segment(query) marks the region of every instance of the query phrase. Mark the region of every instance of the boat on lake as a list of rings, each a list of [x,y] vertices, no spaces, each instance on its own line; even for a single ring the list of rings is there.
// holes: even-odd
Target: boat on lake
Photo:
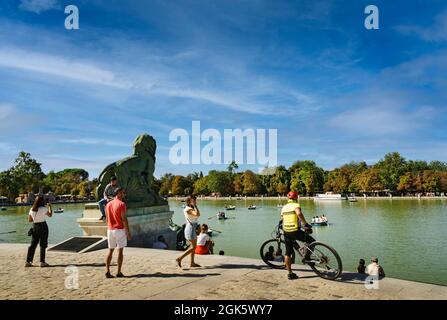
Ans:
[[[62,208],[58,208],[54,210],[54,213],[63,213],[64,211],[64,209]]]
[[[225,208],[225,210],[234,210],[237,208],[233,205],[227,205],[223,208]]]
[[[256,205],[250,205],[249,207],[248,205],[248,210],[255,210],[256,209]]]
[[[5,211],[8,209],[6,207],[2,207],[1,206],[0,211]]]
[[[323,194],[317,194],[314,198],[314,200],[347,200],[347,197],[341,194],[331,192],[327,192]]]
[[[348,197],[349,202],[357,202],[358,201],[356,197],[354,196],[350,196],[352,197]]]
[[[311,223],[312,226],[327,226],[328,224],[328,220],[324,215],[322,216],[317,216],[312,218]]]
[[[218,212],[217,215],[217,219],[220,220],[224,220],[228,219],[228,218],[225,213],[226,212],[220,211],[222,212]]]

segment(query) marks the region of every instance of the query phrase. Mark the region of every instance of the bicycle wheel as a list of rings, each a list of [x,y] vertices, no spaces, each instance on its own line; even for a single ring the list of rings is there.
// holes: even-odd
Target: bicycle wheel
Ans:
[[[333,280],[337,278],[341,275],[342,271],[342,263],[340,258],[338,254],[335,249],[323,243],[319,242],[314,242],[310,244],[307,249],[311,251],[310,258],[311,263],[307,263],[317,275],[325,279]]]
[[[261,259],[269,266],[276,269],[285,269],[284,257],[285,251],[286,253],[285,246],[285,241],[276,239],[272,239],[266,241],[261,245],[260,252]],[[294,261],[295,256],[295,252],[292,250],[292,261]],[[281,257],[282,255],[282,259],[277,257]],[[275,258],[276,255],[276,260]]]

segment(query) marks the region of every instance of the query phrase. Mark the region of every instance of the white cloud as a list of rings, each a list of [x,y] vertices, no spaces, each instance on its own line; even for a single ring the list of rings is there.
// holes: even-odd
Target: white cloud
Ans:
[[[130,147],[132,146],[128,143],[124,143],[106,140],[105,139],[87,138],[79,138],[75,139],[62,139],[58,141],[61,143],[70,144],[91,145],[102,145],[106,146],[125,147]]]
[[[17,49],[12,49],[2,48],[0,51],[0,66],[45,74],[69,79],[79,81],[125,89],[130,87],[130,83],[122,80],[118,79],[114,73],[110,71],[88,62],[79,61],[59,56],[26,51]]]
[[[384,136],[393,134],[394,135],[405,134],[410,132],[414,129],[422,127],[426,125],[427,121],[431,119],[435,110],[429,107],[422,107],[415,111],[408,111],[396,108],[386,104],[381,106],[379,105],[371,107],[370,106],[344,112],[337,115],[328,121],[330,125],[340,130],[362,135]]]
[[[55,9],[59,9],[60,7],[57,0],[21,0],[19,6],[19,8],[25,11],[33,12],[39,14],[42,12]]]
[[[447,41],[447,11],[444,11],[435,17],[434,22],[431,26],[426,27],[415,25],[400,25],[395,27],[396,30],[402,34],[407,35],[415,35],[428,42],[442,42]]]

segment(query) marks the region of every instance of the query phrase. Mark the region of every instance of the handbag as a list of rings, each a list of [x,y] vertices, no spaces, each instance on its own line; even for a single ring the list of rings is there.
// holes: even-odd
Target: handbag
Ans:
[[[28,232],[28,236],[32,236],[33,234],[33,227],[31,227]]]

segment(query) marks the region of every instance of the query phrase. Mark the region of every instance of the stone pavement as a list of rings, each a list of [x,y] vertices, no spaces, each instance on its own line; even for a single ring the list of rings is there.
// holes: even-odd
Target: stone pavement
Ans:
[[[110,279],[104,277],[104,258],[107,251],[103,250],[83,254],[54,252],[48,252],[47,262],[53,266],[46,268],[35,267],[24,268],[27,244],[0,244],[0,299],[214,299],[218,300],[245,299],[421,299],[447,299],[447,287],[389,278],[380,279],[379,289],[366,289],[362,278],[354,273],[345,272],[338,281],[330,281],[319,278],[306,266],[296,265],[295,269],[300,279],[292,281],[287,280],[285,270],[274,270],[267,267],[259,260],[217,255],[197,257],[197,262],[203,266],[197,269],[187,269],[189,260],[184,260],[184,270],[176,267],[175,258],[180,252],[135,248],[126,248],[123,272],[127,277]],[[65,284],[72,275],[70,266],[75,266],[79,274],[79,289],[67,289]],[[116,273],[116,264],[112,268],[112,273]]]

